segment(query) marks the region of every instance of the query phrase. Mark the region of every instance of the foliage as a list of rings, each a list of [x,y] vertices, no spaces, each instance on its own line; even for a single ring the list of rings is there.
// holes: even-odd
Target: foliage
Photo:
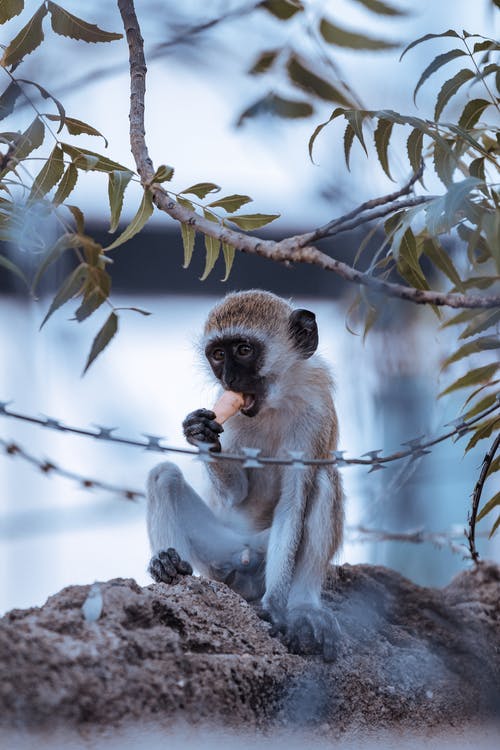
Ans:
[[[327,127],[344,120],[343,146],[347,166],[356,143],[369,155],[368,133],[372,131],[374,150],[384,174],[391,180],[391,153],[398,136],[404,131],[409,169],[417,174],[425,163],[425,180],[432,169],[442,186],[438,195],[429,194],[420,176],[421,201],[386,212],[383,223],[373,226],[357,252],[366,254],[377,229],[384,233],[383,240],[369,258],[368,274],[381,279],[399,278],[413,290],[429,290],[441,283],[451,293],[472,292],[478,296],[497,285],[500,278],[500,196],[498,184],[500,67],[497,61],[500,47],[493,39],[453,30],[423,36],[407,46],[401,58],[430,39],[442,39],[448,47],[427,64],[415,86],[414,100],[429,78],[446,70],[447,65],[460,61],[461,69],[444,79],[437,96],[432,117],[419,117],[390,110],[367,110],[342,78],[332,57],[323,49],[390,50],[397,44],[349,30],[320,12],[311,15],[307,0],[264,0],[257,7],[279,24],[303,25],[318,55],[290,43],[262,51],[251,67],[250,74],[273,84],[240,115],[240,124],[265,112],[286,118],[311,117],[318,103],[336,104],[330,117],[315,128],[309,143],[311,158],[316,140]],[[198,216],[221,227],[253,232],[278,216],[240,211],[253,200],[246,194],[219,195],[220,186],[205,181],[174,192],[170,185],[175,173],[172,166],[161,165],[149,181],[141,180],[133,169],[71,141],[82,134],[108,140],[90,124],[67,115],[62,103],[37,82],[17,77],[17,68],[43,43],[49,19],[54,34],[89,43],[109,43],[122,37],[77,17],[50,0],[44,0],[4,49],[0,63],[6,84],[0,96],[0,121],[12,115],[23,98],[34,109],[34,119],[24,132],[0,132],[5,151],[0,156],[0,239],[40,254],[39,267],[31,280],[8,258],[0,255],[0,265],[19,276],[34,294],[45,271],[69,251],[77,262],[52,300],[42,326],[60,306],[77,299],[76,321],[86,320],[106,303],[112,310],[96,335],[85,367],[85,371],[118,331],[118,314],[111,301],[110,254],[143,229],[154,209],[153,185],[161,185],[172,200],[191,212],[191,220],[180,224],[184,249],[184,268],[189,266],[194,252],[197,232],[203,234],[205,267],[200,280],[206,279],[222,252],[227,279],[235,257],[235,249],[222,230],[218,239],[200,230],[193,217]],[[456,378],[441,394],[468,389],[464,417],[473,416],[494,405],[500,376],[498,360],[500,309],[478,307],[441,319],[441,325],[459,327],[459,346],[442,365],[446,369],[467,358],[478,358],[470,370]],[[86,171],[107,174],[111,234],[119,229],[124,194],[131,181],[142,182],[142,200],[133,219],[106,248],[86,233],[83,212],[67,200]],[[500,418],[493,413],[478,424],[467,445],[468,450],[497,431]],[[352,0],[371,12],[390,19],[405,12],[382,0]],[[35,226],[48,215],[55,216],[63,232],[47,247]],[[372,297],[361,290],[356,303],[365,316],[365,334],[375,323],[379,312]],[[24,0],[10,0],[0,5],[0,23],[8,23],[24,11]],[[479,519],[499,506],[497,495],[480,510]],[[275,91],[276,72],[285,76],[287,89]],[[28,167],[39,159],[43,165],[33,179]],[[47,103],[51,112],[42,112],[32,96]],[[460,114],[454,117],[452,107],[460,101]],[[490,473],[500,469],[494,460]]]
[[[86,233],[84,215],[78,207],[67,202],[82,172],[99,172],[107,174],[110,211],[110,232],[115,233],[119,226],[125,190],[131,181],[139,179],[133,170],[101,154],[58,139],[64,129],[71,137],[83,134],[103,138],[105,147],[109,145],[104,135],[87,123],[67,115],[62,103],[37,82],[15,77],[14,71],[44,40],[44,19],[50,15],[52,29],[56,34],[91,43],[109,42],[122,38],[121,34],[106,31],[71,14],[59,5],[46,0],[6,47],[0,63],[9,82],[0,97],[0,121],[12,114],[19,99],[25,98],[35,111],[34,120],[23,133],[6,131],[0,134],[0,142],[7,145],[6,153],[0,155],[0,188],[6,195],[0,197],[0,239],[42,255],[39,267],[31,280],[7,257],[0,255],[0,265],[18,276],[34,293],[45,271],[70,249],[75,255],[78,264],[65,280],[56,294],[42,323],[43,326],[54,312],[70,300],[79,299],[75,316],[78,322],[85,320],[107,302],[114,311],[97,333],[84,372],[109,342],[118,329],[118,315],[110,300],[111,282],[108,266],[112,261],[108,254],[128,241],[143,228],[153,212],[153,195],[146,185],[136,215],[119,236],[105,248]],[[220,191],[220,186],[207,182],[193,185],[178,192],[168,191],[179,202],[222,226],[234,226],[247,231],[256,229],[274,220],[278,216],[238,212],[242,206],[252,201],[248,195],[230,195],[213,199],[214,194]],[[40,233],[35,231],[36,239],[26,235],[27,215],[45,216],[54,213],[64,232],[52,245],[39,247]],[[200,279],[206,279],[222,251],[226,269],[225,280],[229,276],[236,248],[205,236],[205,269]],[[184,268],[189,265],[194,250],[196,231],[189,226],[181,225],[184,248]],[[2,4],[0,22],[4,23],[23,11],[24,1]],[[34,103],[28,91],[32,87],[55,107],[55,113],[42,113]],[[150,184],[170,182],[175,172],[172,167],[160,166]],[[44,164],[30,184],[29,163],[39,157]],[[51,140],[56,142],[47,158],[31,155]],[[62,206],[70,211],[70,221],[62,211]],[[211,202],[200,203],[208,196]],[[187,199],[188,194],[199,200]]]

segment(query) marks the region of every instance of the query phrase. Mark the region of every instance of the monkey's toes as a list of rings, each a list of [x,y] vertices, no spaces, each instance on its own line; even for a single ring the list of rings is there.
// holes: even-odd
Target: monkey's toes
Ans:
[[[321,654],[326,662],[334,661],[336,657],[335,626],[333,614],[324,609],[309,609],[304,606],[291,611],[288,620],[284,640],[289,652],[304,655]]]
[[[179,576],[186,575],[192,575],[193,571],[192,567],[187,561],[183,561],[174,548],[160,551],[158,554],[153,556],[148,567],[148,571],[155,582],[162,582],[170,584],[174,582]]]

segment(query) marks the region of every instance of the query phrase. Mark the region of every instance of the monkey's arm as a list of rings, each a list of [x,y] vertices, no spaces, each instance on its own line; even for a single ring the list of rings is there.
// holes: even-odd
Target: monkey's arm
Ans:
[[[246,472],[239,462],[219,461],[207,464],[208,473],[215,494],[223,505],[238,505],[245,499],[248,493],[248,480]],[[221,446],[219,435],[224,429],[215,419],[215,412],[205,409],[198,409],[187,416],[183,423],[184,434],[188,442],[195,445],[199,442],[213,444],[213,452],[221,452]]]

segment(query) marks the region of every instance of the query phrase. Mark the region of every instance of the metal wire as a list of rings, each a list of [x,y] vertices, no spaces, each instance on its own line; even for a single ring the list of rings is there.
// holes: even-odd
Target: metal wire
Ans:
[[[0,401],[0,416],[27,422],[45,428],[92,438],[98,440],[136,447],[160,453],[174,453],[192,455],[205,462],[222,461],[234,461],[242,463],[244,468],[259,468],[268,465],[278,465],[289,466],[302,470],[309,466],[319,466],[334,465],[339,468],[355,465],[371,467],[370,472],[385,468],[385,464],[408,457],[419,457],[429,452],[429,448],[450,438],[458,439],[474,428],[477,423],[494,412],[500,411],[500,391],[493,405],[468,420],[459,418],[445,426],[452,427],[447,431],[426,440],[424,435],[402,443],[407,448],[387,455],[381,455],[381,449],[370,451],[357,458],[346,458],[344,450],[331,451],[329,458],[314,458],[304,456],[302,452],[289,452],[288,456],[261,456],[259,449],[241,447],[241,453],[212,452],[210,444],[198,443],[196,448],[180,447],[160,444],[163,438],[159,436],[143,433],[144,441],[118,436],[112,434],[118,429],[96,425],[94,430],[66,425],[60,420],[42,415],[37,417],[16,412],[8,408],[10,401]]]

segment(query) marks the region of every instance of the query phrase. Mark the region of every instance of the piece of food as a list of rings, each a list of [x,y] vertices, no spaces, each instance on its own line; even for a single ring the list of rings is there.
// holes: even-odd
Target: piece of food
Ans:
[[[224,391],[224,392],[213,407],[213,410],[216,416],[216,420],[219,424],[223,424],[228,419],[237,413],[244,405],[245,401],[243,396],[241,393],[237,393],[230,391]]]

